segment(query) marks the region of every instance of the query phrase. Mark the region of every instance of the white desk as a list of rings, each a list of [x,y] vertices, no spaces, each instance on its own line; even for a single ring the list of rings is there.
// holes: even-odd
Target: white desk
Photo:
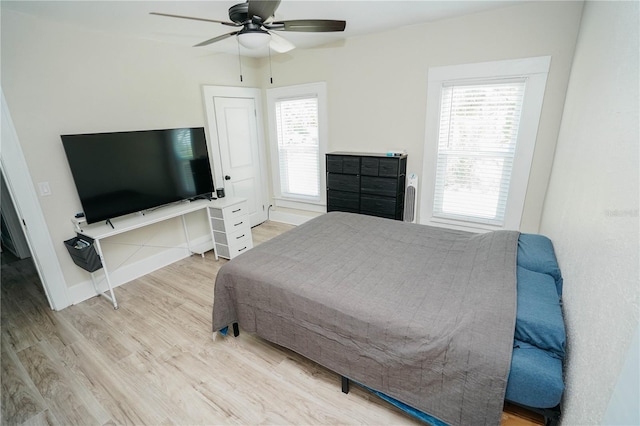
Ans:
[[[152,210],[111,219],[113,227],[105,222],[94,223],[89,225],[81,223],[77,225],[76,232],[93,240],[96,251],[101,261],[108,287],[109,294],[100,291],[96,283],[93,272],[91,276],[96,292],[112,302],[114,309],[118,309],[118,305],[109,276],[109,272],[104,257],[100,241],[103,239],[180,216],[187,241],[187,247],[192,253],[197,252],[192,249],[184,215],[197,211],[210,208],[224,208],[242,201],[242,199],[228,197],[215,200],[198,200],[165,206]],[[211,220],[208,220],[215,255],[218,259]]]

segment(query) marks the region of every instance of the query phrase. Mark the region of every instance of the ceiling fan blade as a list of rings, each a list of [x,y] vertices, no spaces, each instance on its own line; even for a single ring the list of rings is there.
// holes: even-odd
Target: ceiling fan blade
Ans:
[[[258,16],[264,21],[273,16],[280,3],[280,0],[248,0],[248,10],[247,15],[250,20],[254,16]]]
[[[195,17],[186,16],[170,14],[153,12],[150,12],[150,14],[155,15],[168,17],[186,19],[202,21],[209,22],[218,23],[222,24],[236,27],[241,25],[236,23],[223,21],[210,19]]]
[[[221,35],[202,42],[193,46],[194,47],[199,47],[208,45],[219,41],[223,40],[236,35],[240,32],[238,31],[230,33]]]
[[[277,21],[270,24],[263,25],[269,30],[284,31],[311,32],[331,32],[344,31],[346,25],[346,21],[338,20],[332,20],[313,19],[309,20],[299,20]]]
[[[271,35],[270,48],[279,53],[285,53],[295,48],[295,45],[288,40],[274,32],[268,33]]]

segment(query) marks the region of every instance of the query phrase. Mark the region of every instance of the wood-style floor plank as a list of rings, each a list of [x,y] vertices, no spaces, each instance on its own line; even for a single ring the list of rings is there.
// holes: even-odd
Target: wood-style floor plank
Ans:
[[[35,386],[46,402],[48,407],[57,419],[66,424],[104,424],[111,419],[110,415],[97,401],[93,395],[84,388],[71,371],[67,370],[52,346],[44,340],[19,352],[18,357],[30,376]]]
[[[33,383],[30,376],[17,356],[11,345],[7,342],[3,336],[2,340],[1,357],[2,361],[1,366],[1,380],[3,416],[3,424],[20,424],[46,410],[47,404]]]
[[[85,388],[89,390],[100,404],[106,409],[117,424],[160,424],[165,418],[155,405],[146,403],[145,399],[140,397],[138,386],[132,383],[130,377],[123,376],[112,361],[87,340],[81,340],[65,348],[64,363],[74,370],[75,375]]]
[[[293,352],[246,333],[239,336],[212,339],[211,320],[215,276],[226,260],[215,260],[211,251],[204,258],[195,255],[114,289],[121,308],[115,310],[105,298],[96,297],[58,312],[50,310],[37,275],[30,260],[5,262],[3,254],[1,298],[2,374],[1,424],[6,425],[48,425],[71,424],[94,425],[119,424],[145,425],[206,424],[391,424],[418,425],[417,420],[357,386],[352,386],[349,395],[342,394],[338,375]],[[294,227],[274,222],[266,222],[252,230],[255,246]],[[503,426],[527,426],[541,424],[541,420],[512,411],[503,413]]]

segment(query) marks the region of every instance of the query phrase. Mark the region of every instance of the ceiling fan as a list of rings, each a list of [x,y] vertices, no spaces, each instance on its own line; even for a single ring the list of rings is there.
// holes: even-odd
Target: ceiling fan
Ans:
[[[244,3],[237,4],[229,8],[229,16],[230,22],[203,18],[154,12],[150,14],[162,16],[211,22],[233,27],[242,27],[240,30],[218,36],[204,41],[195,45],[194,47],[204,46],[236,36],[240,44],[250,49],[262,47],[269,44],[272,49],[278,52],[283,53],[295,48],[293,44],[272,31],[315,32],[335,32],[344,31],[347,22],[340,20],[312,19],[280,21],[274,21],[274,14],[280,3],[280,0],[248,0]]]

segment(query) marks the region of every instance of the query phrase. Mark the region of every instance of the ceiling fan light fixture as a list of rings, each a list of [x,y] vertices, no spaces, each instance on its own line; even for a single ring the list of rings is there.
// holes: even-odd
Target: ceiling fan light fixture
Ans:
[[[271,39],[270,33],[262,30],[252,31],[241,32],[237,35],[239,43],[244,47],[250,49],[255,49],[263,47],[268,45]]]
[[[287,52],[295,47],[292,43],[279,36],[276,32],[271,33],[269,30],[295,32],[337,32],[345,30],[346,22],[341,20],[315,19],[302,19],[283,21],[274,21],[274,17],[281,0],[246,0],[229,8],[229,21],[223,21],[212,19],[154,12],[150,14],[169,17],[217,23],[241,29],[236,31],[217,36],[194,45],[194,47],[206,46],[236,36],[238,43],[238,52],[240,56],[240,45],[248,49],[260,49],[267,46],[279,53]]]

